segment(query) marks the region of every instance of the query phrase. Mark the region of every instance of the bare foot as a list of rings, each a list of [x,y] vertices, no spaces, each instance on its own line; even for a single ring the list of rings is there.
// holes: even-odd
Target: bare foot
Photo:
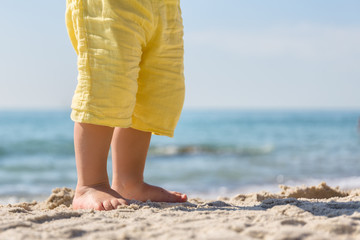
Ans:
[[[111,210],[115,209],[119,206],[128,204],[124,198],[115,191],[107,184],[100,184],[93,186],[81,186],[76,188],[75,195],[72,205],[74,210],[79,209],[85,209],[106,210]]]
[[[186,194],[182,194],[178,192],[170,191],[164,189],[160,187],[155,186],[142,182],[136,184],[127,184],[126,186],[122,185],[113,185],[112,188],[117,192],[123,196],[128,199],[132,199],[145,202],[145,201],[149,200],[153,202],[186,202],[187,198]]]

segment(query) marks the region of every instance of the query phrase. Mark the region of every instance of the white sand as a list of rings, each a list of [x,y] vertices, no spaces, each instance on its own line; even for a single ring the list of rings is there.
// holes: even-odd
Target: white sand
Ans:
[[[343,191],[328,187],[324,182],[318,186],[294,188],[280,186],[282,190],[279,194],[264,192],[249,194],[241,194],[231,198],[224,197],[213,201],[206,201],[199,199],[190,199],[189,202],[180,204],[156,203],[149,202],[145,203],[135,202],[128,206],[108,212],[103,211],[83,210],[75,211],[71,209],[71,202],[73,195],[73,191],[67,188],[55,189],[47,201],[0,206],[0,239],[98,239],[242,239],[278,239],[289,240],[312,239],[360,239],[360,190]]]

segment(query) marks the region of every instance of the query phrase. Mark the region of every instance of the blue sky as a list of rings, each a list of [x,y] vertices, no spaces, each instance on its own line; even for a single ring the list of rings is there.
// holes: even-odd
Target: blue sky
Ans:
[[[181,4],[184,22],[186,95],[185,108],[308,108],[360,108],[360,13],[360,1],[342,0],[260,0],[182,0]],[[30,108],[65,109],[70,107],[71,98],[76,85],[76,56],[68,38],[64,21],[65,1],[34,0],[3,1],[0,11],[0,25],[2,33],[0,39],[0,108]]]

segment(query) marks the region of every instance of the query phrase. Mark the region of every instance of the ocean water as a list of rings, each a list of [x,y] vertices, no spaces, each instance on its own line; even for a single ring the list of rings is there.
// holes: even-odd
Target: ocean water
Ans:
[[[236,110],[184,110],[173,138],[153,135],[145,171],[145,181],[173,190],[186,192],[191,197],[213,198],[219,196],[226,196],[263,190],[277,192],[279,183],[293,186],[305,184],[318,184],[325,180],[329,185],[350,188],[360,187],[360,136],[359,123],[360,111],[328,111],[322,110],[302,111],[258,110],[254,111]],[[76,171],[73,146],[73,123],[69,117],[69,111],[0,111],[0,204],[36,199],[41,200],[50,194],[52,189],[58,187],[67,187],[74,188],[76,184]],[[111,178],[111,155],[109,155],[108,170]]]

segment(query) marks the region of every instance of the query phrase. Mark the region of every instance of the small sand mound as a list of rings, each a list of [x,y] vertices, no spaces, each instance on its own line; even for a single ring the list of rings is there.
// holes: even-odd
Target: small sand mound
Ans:
[[[281,195],[286,197],[289,198],[300,198],[319,199],[323,199],[335,197],[345,197],[349,195],[349,194],[345,192],[340,190],[339,187],[333,188],[329,187],[324,181],[317,186],[313,186],[305,187],[307,186],[297,187],[291,187],[282,185],[278,186],[282,189]]]
[[[62,205],[66,205],[64,206],[69,207],[71,206],[74,195],[74,190],[65,187],[63,188],[57,188],[52,190],[52,194],[49,197],[45,202],[47,208],[49,209],[53,209]]]
[[[282,197],[277,194],[275,194],[264,191],[261,191],[263,192],[248,194],[239,194],[231,198],[230,201],[238,202],[238,201],[242,202],[246,202],[261,201],[268,199],[273,199],[273,198],[277,199]]]
[[[360,196],[360,190],[354,190],[349,193],[340,190],[339,187],[333,188],[328,186],[324,181],[317,186],[312,186],[292,187],[283,185],[279,185],[282,191],[276,194],[264,191],[257,193],[243,194],[239,194],[233,197],[232,197],[230,201],[235,202],[249,202],[256,201],[260,202],[269,199],[275,199],[296,198],[319,199],[326,199],[336,197],[346,197],[350,195],[353,196]]]

